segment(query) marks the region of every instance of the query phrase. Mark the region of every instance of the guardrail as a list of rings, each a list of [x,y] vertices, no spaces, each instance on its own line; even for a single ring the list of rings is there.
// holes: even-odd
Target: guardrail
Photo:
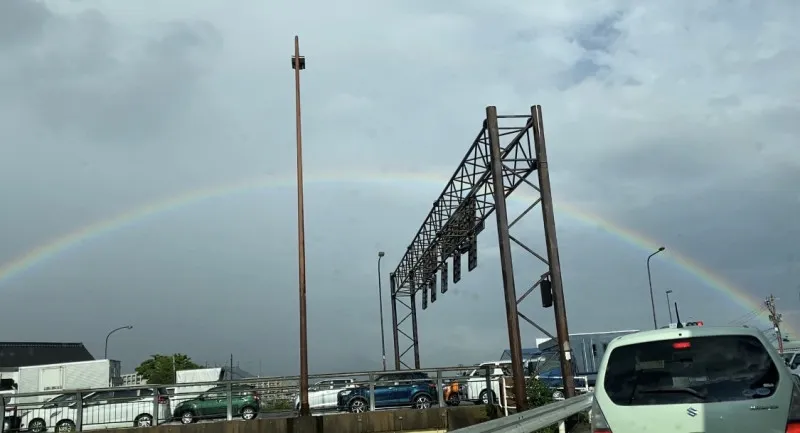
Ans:
[[[0,432],[6,433],[35,428],[31,433],[39,433],[38,429],[81,431],[85,428],[147,427],[174,421],[188,423],[203,419],[251,419],[268,412],[282,416],[295,416],[299,391],[297,375],[214,382],[203,382],[157,385],[150,384],[92,389],[67,390],[3,395],[3,428]],[[453,394],[453,382],[461,384],[481,382],[490,389],[490,377],[480,371],[470,378],[461,374],[476,367],[457,366],[431,369],[337,373],[310,375],[310,382],[321,389],[309,395],[312,412],[346,410],[354,409],[342,406],[336,395],[345,388],[342,379],[350,380],[349,385],[361,387],[358,395],[365,403],[359,410],[373,410],[383,408],[386,402],[379,394],[376,402],[376,388],[427,383],[416,390],[424,389],[430,398],[420,400],[421,408],[453,404],[452,396],[459,402],[461,394],[457,391]],[[424,373],[428,378],[399,379],[395,374]],[[187,419],[175,409],[186,402]],[[200,411],[199,406],[205,406],[206,413],[190,413]],[[324,384],[337,379],[339,384]],[[492,382],[500,379],[491,375]],[[391,380],[380,380],[390,375]]]
[[[536,408],[472,426],[459,429],[452,431],[459,433],[530,433],[549,426],[557,424],[563,425],[565,419],[582,412],[588,411],[591,407],[593,399],[593,394],[586,394],[580,396],[567,399]]]

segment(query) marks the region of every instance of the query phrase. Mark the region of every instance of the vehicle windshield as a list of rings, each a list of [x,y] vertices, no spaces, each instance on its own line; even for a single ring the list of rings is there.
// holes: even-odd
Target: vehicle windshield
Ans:
[[[46,402],[49,403],[55,403],[72,401],[74,400],[76,395],[74,394],[63,394],[58,396],[56,396]]]
[[[750,336],[712,336],[650,342],[617,347],[609,354],[604,379],[604,388],[609,397],[615,404],[622,406],[737,401],[770,397],[778,385],[779,371],[766,349],[757,338]]]

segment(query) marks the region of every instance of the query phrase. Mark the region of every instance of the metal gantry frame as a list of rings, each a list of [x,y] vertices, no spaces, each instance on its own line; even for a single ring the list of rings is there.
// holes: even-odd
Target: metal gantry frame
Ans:
[[[468,253],[470,271],[477,265],[477,236],[483,230],[487,217],[496,214],[510,350],[513,361],[514,394],[518,402],[525,402],[524,376],[519,321],[520,316],[547,335],[552,335],[519,311],[516,306],[545,280],[552,295],[566,396],[574,395],[567,325],[562,286],[542,119],[541,106],[533,106],[529,115],[498,115],[495,106],[489,106],[481,128],[455,172],[436,201],[397,267],[390,275],[390,283],[395,359],[395,368],[420,368],[419,331],[417,324],[417,295],[421,292],[423,310],[427,307],[429,292],[431,303],[436,301],[437,273],[441,282],[441,293],[446,293],[449,275],[448,260],[452,259],[453,283],[460,281],[461,254]],[[549,267],[542,278],[517,299],[511,253],[511,242],[516,243]],[[537,205],[541,206],[547,254],[545,258],[509,234],[509,229]],[[539,192],[539,198],[509,225],[505,199],[524,183]],[[534,171],[538,171],[538,186],[527,179]],[[413,348],[413,367],[403,360]],[[410,344],[401,351],[401,337]]]

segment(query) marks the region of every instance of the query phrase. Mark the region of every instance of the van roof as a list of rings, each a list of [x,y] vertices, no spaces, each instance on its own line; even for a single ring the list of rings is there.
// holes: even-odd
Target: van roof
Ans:
[[[764,335],[759,330],[751,328],[741,327],[711,327],[706,326],[702,327],[669,328],[638,332],[621,336],[613,340],[609,345],[609,350],[619,346],[642,343],[653,341],[685,337],[723,336],[728,335],[748,335],[764,340]]]

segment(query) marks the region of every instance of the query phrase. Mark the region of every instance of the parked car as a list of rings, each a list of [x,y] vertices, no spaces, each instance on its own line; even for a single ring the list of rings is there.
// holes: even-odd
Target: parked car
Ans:
[[[317,411],[331,410],[337,408],[337,396],[340,390],[348,388],[354,387],[354,379],[344,379],[340,380],[326,380],[318,382],[309,388],[308,396],[310,410]],[[294,405],[296,411],[300,409],[300,398],[296,396]]]
[[[563,400],[564,398],[563,378],[555,376],[538,376],[535,378],[550,388],[553,392],[553,399],[558,400]],[[589,385],[589,378],[584,376],[573,377],[574,388],[577,396],[583,394],[590,392],[592,388]]]
[[[228,397],[227,385],[220,385],[212,388],[192,399],[183,401],[177,405],[172,416],[183,424],[190,424],[200,419],[215,419],[227,417]],[[231,406],[232,414],[245,420],[251,420],[256,419],[260,409],[260,397],[254,386],[246,385],[231,385]]]
[[[53,397],[37,407],[28,407],[24,409],[18,409],[18,415],[25,424],[27,430],[33,433],[40,433],[48,430],[46,419],[50,421],[51,416],[56,412],[51,409],[62,408],[68,408],[75,403],[76,394],[63,394]]]
[[[395,407],[407,406],[422,409],[430,408],[433,403],[438,402],[438,393],[435,382],[430,379],[426,373],[416,372],[403,372],[401,373],[388,373],[377,377],[374,387],[374,400],[376,408]],[[367,411],[370,407],[370,392],[369,385],[361,385],[340,391],[337,395],[337,410],[358,413]]]
[[[599,368],[592,409],[593,431],[618,433],[727,432],[747,433],[800,432],[800,383],[784,364],[784,359],[760,331],[742,327],[687,327],[647,331],[624,336],[611,342]]]
[[[485,362],[477,366],[467,374],[463,384],[460,388],[460,399],[478,404],[487,404],[490,392],[496,403],[500,394],[500,378],[504,376],[511,376],[511,361],[503,361],[497,361]],[[491,390],[487,389],[486,382],[486,370],[488,367],[490,371],[490,376]]]
[[[461,386],[459,382],[455,379],[443,384],[443,394],[444,400],[448,406],[459,406],[461,399]]]
[[[154,397],[152,389],[122,389],[111,391],[100,391],[87,394],[81,403],[83,430],[102,429],[125,427],[148,427],[153,425],[154,416],[158,417],[159,424],[170,419],[170,402],[166,388],[159,388],[157,399],[158,413],[154,415]],[[75,431],[78,410],[74,394],[62,394],[44,403],[41,407],[24,411],[21,420],[20,429],[38,432],[53,429],[59,433]]]

